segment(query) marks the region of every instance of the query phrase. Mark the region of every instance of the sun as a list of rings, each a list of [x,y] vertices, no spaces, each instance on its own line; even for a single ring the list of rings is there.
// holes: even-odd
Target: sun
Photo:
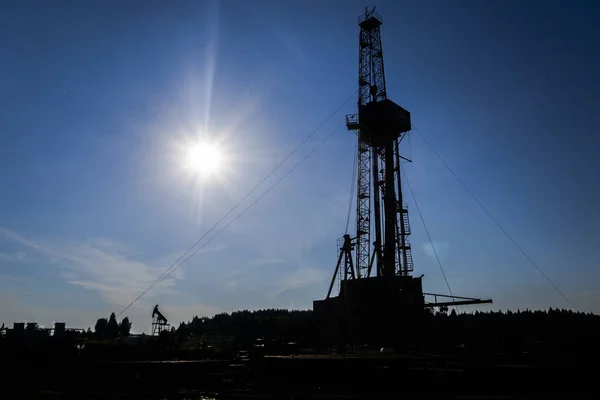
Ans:
[[[220,172],[223,167],[223,153],[219,146],[207,140],[199,140],[188,145],[185,152],[185,165],[187,169],[196,174],[207,176],[214,175]]]

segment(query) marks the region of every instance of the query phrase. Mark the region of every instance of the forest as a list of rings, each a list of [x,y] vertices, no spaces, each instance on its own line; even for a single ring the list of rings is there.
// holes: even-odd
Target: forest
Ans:
[[[444,348],[469,344],[471,346],[492,345],[505,350],[518,351],[543,346],[576,348],[580,346],[587,348],[598,347],[598,339],[600,332],[600,316],[594,314],[555,309],[532,311],[528,310],[464,313],[457,313],[454,309],[450,311],[427,312],[424,317],[421,335],[423,345],[429,348],[440,350]],[[188,322],[183,322],[169,333],[180,342],[192,337],[212,335],[230,336],[241,346],[249,346],[259,338],[265,341],[294,342],[303,347],[319,347],[320,342],[316,323],[312,311],[305,310],[267,309],[252,311],[247,310],[218,314],[212,317],[194,317]]]
[[[549,308],[548,310],[500,311],[465,313],[456,313],[455,309],[435,312],[426,312],[423,323],[425,329],[424,335],[430,342],[451,343],[458,344],[484,340],[501,341],[515,346],[533,342],[568,343],[575,345],[580,341],[595,343],[600,335],[600,316],[590,313],[575,312],[571,310]],[[318,334],[312,310],[265,309],[252,311],[248,310],[217,314],[211,317],[195,316],[188,322],[181,322],[177,328],[173,327],[166,334],[179,340],[208,335],[233,337],[240,345],[250,345],[257,339],[293,342],[309,346],[314,345]],[[101,318],[97,320],[93,334],[88,329],[88,335],[98,338],[112,338],[128,336],[132,328],[132,324],[127,316],[118,323],[113,312],[109,318]]]
[[[216,314],[211,317],[194,316],[191,320],[162,333],[156,342],[150,335],[130,335],[132,323],[127,316],[119,322],[113,313],[107,318],[98,318],[93,331],[89,329],[85,332],[68,331],[61,337],[48,336],[48,331],[41,329],[29,332],[29,325],[22,337],[11,331],[4,335],[0,335],[0,349],[15,351],[24,346],[32,351],[59,346],[65,355],[70,342],[80,345],[80,354],[92,357],[100,355],[108,358],[110,351],[115,356],[130,353],[142,358],[162,349],[177,357],[230,356],[241,350],[254,350],[259,346],[264,353],[287,353],[293,347],[295,352],[341,351],[362,349],[378,351],[380,344],[357,341],[340,349],[339,343],[324,339],[314,314],[309,310],[266,309],[253,311],[247,310]],[[515,354],[527,353],[544,354],[600,354],[600,315],[555,309],[533,311],[529,310],[459,313],[445,309],[434,312],[427,310],[419,321],[412,349],[428,351],[441,354],[467,350],[474,353]],[[402,320],[397,318],[396,326],[401,326]]]

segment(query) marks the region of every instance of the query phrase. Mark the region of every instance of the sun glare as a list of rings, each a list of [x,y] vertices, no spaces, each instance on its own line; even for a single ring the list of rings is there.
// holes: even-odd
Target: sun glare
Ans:
[[[223,166],[223,155],[221,149],[216,145],[207,141],[199,141],[192,144],[186,149],[185,162],[187,168],[195,173],[203,175],[212,175],[220,172]]]

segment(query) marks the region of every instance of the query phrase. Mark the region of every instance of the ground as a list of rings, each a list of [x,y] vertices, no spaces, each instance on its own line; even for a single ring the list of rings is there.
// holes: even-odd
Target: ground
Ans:
[[[242,361],[208,361],[204,360],[148,362],[73,361],[17,362],[4,369],[5,392],[32,399],[75,398],[206,399],[347,399],[438,398],[445,399],[494,398],[525,399],[539,396],[557,398],[592,398],[592,372],[586,364],[548,358],[535,360],[525,354],[517,356],[497,355],[495,360],[481,360],[474,356],[446,356],[419,353],[358,355],[266,357],[258,360]]]

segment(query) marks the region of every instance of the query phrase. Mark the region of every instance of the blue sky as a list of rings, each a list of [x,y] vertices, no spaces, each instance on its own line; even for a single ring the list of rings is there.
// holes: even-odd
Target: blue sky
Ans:
[[[47,325],[60,319],[75,327],[93,326],[95,319],[121,309],[155,279],[301,141],[357,90],[358,17],[365,9],[361,1],[264,1],[2,2],[0,12],[0,321],[35,320]],[[598,5],[592,2],[379,1],[389,97],[411,111],[414,124],[500,222],[581,311],[600,312],[598,181],[600,170],[595,159],[600,143],[594,132],[600,110]],[[355,144],[351,133],[340,130],[285,180],[196,255],[127,312],[137,331],[149,329],[151,308],[157,302],[172,322],[234,309],[275,307],[310,308],[312,300],[324,297],[336,260],[336,239],[344,233]],[[454,293],[494,298],[493,309],[564,307],[568,306],[459,185],[414,131],[403,151],[415,161],[405,168]],[[207,178],[184,173],[181,144],[198,134],[220,143],[228,161],[218,175]],[[411,199],[415,274],[425,274],[425,290],[446,293],[446,287]],[[355,111],[354,97],[231,216],[242,210]]]

